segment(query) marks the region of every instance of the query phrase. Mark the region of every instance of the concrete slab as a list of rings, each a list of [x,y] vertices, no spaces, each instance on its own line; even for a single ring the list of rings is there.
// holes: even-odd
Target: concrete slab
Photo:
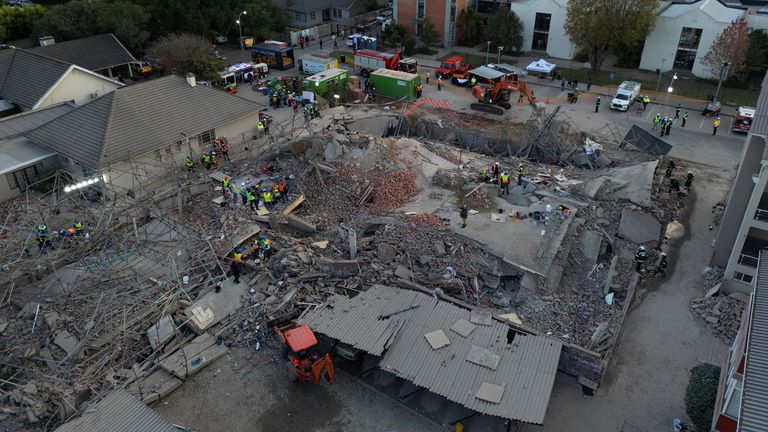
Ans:
[[[147,331],[147,336],[152,347],[156,349],[171,340],[175,334],[175,324],[170,316],[164,315],[157,323],[152,325]]]
[[[450,341],[445,333],[440,329],[437,330],[424,335],[428,342],[435,351],[445,346],[450,345]]]
[[[376,117],[363,118],[347,123],[346,125],[347,129],[354,132],[364,132],[377,137],[382,137],[386,132],[390,124],[396,124],[398,118],[394,116],[378,116]]]
[[[476,325],[464,319],[459,319],[452,325],[451,330],[465,338],[469,336],[476,327]]]
[[[493,324],[492,312],[490,310],[472,309],[470,315],[470,319],[471,323],[480,325],[489,326]]]
[[[661,231],[661,224],[651,215],[646,213],[624,208],[622,214],[620,222],[618,235],[622,238],[637,243],[643,243],[651,241],[658,241]]]
[[[224,345],[217,345],[214,338],[207,334],[203,334],[195,339],[160,362],[160,366],[165,370],[179,378],[183,379],[196,373],[203,368],[228,352],[228,348]]]
[[[77,348],[79,344],[79,340],[74,336],[67,331],[64,330],[57,333],[55,338],[54,343],[64,350],[68,355],[72,355],[77,352]]]
[[[191,307],[187,308],[184,312],[187,317],[194,316],[193,308],[198,308],[198,310],[210,310],[213,314],[213,319],[204,323],[197,323],[193,320],[189,321],[193,330],[199,333],[203,332],[209,327],[217,323],[241,307],[243,294],[248,290],[248,284],[245,283],[235,284],[233,279],[228,279],[223,282],[220,292],[211,291],[199,299],[195,301]]]
[[[495,370],[497,367],[500,360],[500,356],[495,354],[490,351],[486,349],[476,345],[472,345],[468,354],[467,355],[466,360],[473,363]]]
[[[501,385],[501,386],[485,382],[482,382],[476,394],[476,398],[490,402],[499,404],[504,394],[505,388],[505,384]]]
[[[175,376],[171,375],[168,371],[159,368],[157,371],[141,379],[130,384],[126,389],[130,393],[139,398],[141,398],[144,403],[148,405],[165,397],[182,385],[183,381]]]
[[[50,329],[55,329],[57,325],[59,318],[59,316],[57,312],[51,311],[53,312],[49,312],[45,313],[44,318],[47,324]]]
[[[580,240],[580,244],[583,255],[589,265],[592,266],[596,263],[599,254],[602,241],[602,235],[595,231],[588,230],[584,232]]]
[[[606,170],[604,175],[587,182],[583,186],[586,195],[592,198],[609,200],[626,199],[640,206],[649,207],[651,203],[651,197],[654,173],[659,161],[655,160],[639,164]]]

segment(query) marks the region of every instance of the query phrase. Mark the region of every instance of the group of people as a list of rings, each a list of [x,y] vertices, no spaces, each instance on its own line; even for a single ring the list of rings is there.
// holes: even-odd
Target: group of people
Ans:
[[[684,128],[687,122],[689,115],[687,110],[683,112],[680,103],[675,108],[675,116],[673,117],[663,116],[659,113],[656,114],[652,121],[652,130],[660,132],[660,137],[669,136],[671,131],[671,127],[676,119],[680,119],[680,126]]]
[[[250,255],[245,255],[242,247],[237,247],[228,260],[230,261],[230,268],[233,274],[235,284],[239,284],[245,261],[252,257],[258,263],[263,262],[271,255],[272,247],[270,239],[266,236],[262,235],[253,242]]]
[[[83,236],[83,225],[79,219],[75,219],[73,223],[69,228],[56,230],[51,233],[47,225],[43,223],[38,226],[35,235],[35,240],[40,254],[48,253],[46,251],[53,249],[53,243],[54,237],[63,241],[68,240],[71,242],[78,243],[78,239]],[[32,255],[26,245],[26,239],[25,244],[24,253],[28,256]]]
[[[640,273],[645,272],[645,267],[650,258],[650,256],[645,246],[641,245],[636,252],[634,257],[635,263],[635,270]],[[659,275],[662,277],[666,276],[666,272],[668,267],[667,253],[661,252],[658,264],[655,267],[653,276]]]
[[[673,177],[674,172],[676,165],[673,159],[668,161],[665,171],[665,178],[669,178],[669,192],[681,192],[681,187],[680,182],[677,178]],[[695,178],[693,171],[688,170],[685,176],[684,183],[684,188],[689,191]]]
[[[504,194],[509,195],[510,173],[509,175],[510,170],[506,167],[502,168],[499,162],[495,162],[490,168],[490,170],[486,167],[482,168],[479,174],[480,181],[487,183],[499,184],[499,196]],[[521,185],[523,176],[525,172],[525,164],[519,163],[516,170],[517,176],[517,185]]]
[[[242,205],[248,205],[254,212],[257,208],[269,208],[279,201],[288,202],[288,183],[290,176],[281,179],[276,183],[270,185],[258,183],[251,185],[241,182],[239,186],[228,176],[224,176],[221,183],[222,189],[222,193],[225,199],[231,199],[234,205],[238,205],[239,200]],[[263,167],[261,171],[272,172],[276,168],[270,167]]]

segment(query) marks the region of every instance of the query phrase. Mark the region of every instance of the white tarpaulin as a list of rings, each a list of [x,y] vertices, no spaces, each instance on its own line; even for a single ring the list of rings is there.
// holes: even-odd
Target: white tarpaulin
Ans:
[[[556,64],[550,63],[542,59],[540,59],[529,64],[526,68],[526,70],[534,72],[549,73],[555,69]]]

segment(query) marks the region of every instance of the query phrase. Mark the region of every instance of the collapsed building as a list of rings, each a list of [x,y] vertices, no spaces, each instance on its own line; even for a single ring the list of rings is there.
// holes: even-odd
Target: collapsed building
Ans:
[[[322,335],[377,358],[397,376],[482,413],[522,422],[542,423],[557,370],[575,376],[588,392],[599,386],[640,279],[653,274],[632,272],[636,247],[643,243],[656,259],[676,222],[682,203],[658,166],[665,153],[646,137],[624,139],[608,130],[584,133],[558,111],[488,134],[493,127],[488,119],[424,106],[404,118],[390,110],[336,107],[307,124],[294,119],[273,126],[271,135],[232,143],[233,160],[207,171],[182,172],[173,160],[156,162],[151,173],[127,162],[122,173],[142,195],[113,194],[59,193],[70,177],[60,170],[44,191],[32,191],[2,205],[6,217],[0,237],[0,341],[2,345],[0,416],[14,424],[58,424],[81,412],[115,388],[123,388],[150,405],[235,346],[256,350],[272,342],[267,321],[292,312]],[[378,315],[398,314],[387,331],[354,336],[341,331],[331,308],[365,301],[376,293],[400,299],[400,310],[380,301]],[[429,372],[405,370],[416,353],[395,349],[404,344],[436,357],[456,353],[458,375],[477,374],[468,398],[449,392],[451,382],[423,378]],[[268,185],[287,179],[289,199],[255,212],[220,188],[225,174],[237,183]],[[269,236],[274,254],[265,261],[247,260],[242,284],[229,278],[227,258],[237,246],[248,251],[259,236]],[[67,226],[76,217],[86,223],[86,237],[54,237],[54,248],[43,255],[35,250],[32,239],[35,227],[44,220],[51,227]],[[497,162],[514,171],[520,162],[526,167],[520,183],[501,196],[496,185],[479,181],[480,170]],[[520,408],[521,392],[510,382],[512,370],[521,377],[540,377],[534,404]],[[435,307],[450,309],[449,320],[432,320],[427,313],[421,326],[405,325]],[[344,322],[343,328],[366,327],[371,316],[355,314],[360,321]],[[466,204],[470,210],[467,228],[461,228],[458,209]]]

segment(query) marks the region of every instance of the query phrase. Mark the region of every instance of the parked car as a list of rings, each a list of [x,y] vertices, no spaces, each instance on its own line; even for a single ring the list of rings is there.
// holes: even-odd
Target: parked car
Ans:
[[[219,34],[215,36],[215,39],[216,43],[221,44],[225,44],[228,42],[228,38],[226,36]]]
[[[611,109],[622,111],[627,111],[630,105],[634,103],[638,95],[640,94],[641,84],[633,81],[624,81],[619,86],[616,94],[612,100],[610,106]]]

